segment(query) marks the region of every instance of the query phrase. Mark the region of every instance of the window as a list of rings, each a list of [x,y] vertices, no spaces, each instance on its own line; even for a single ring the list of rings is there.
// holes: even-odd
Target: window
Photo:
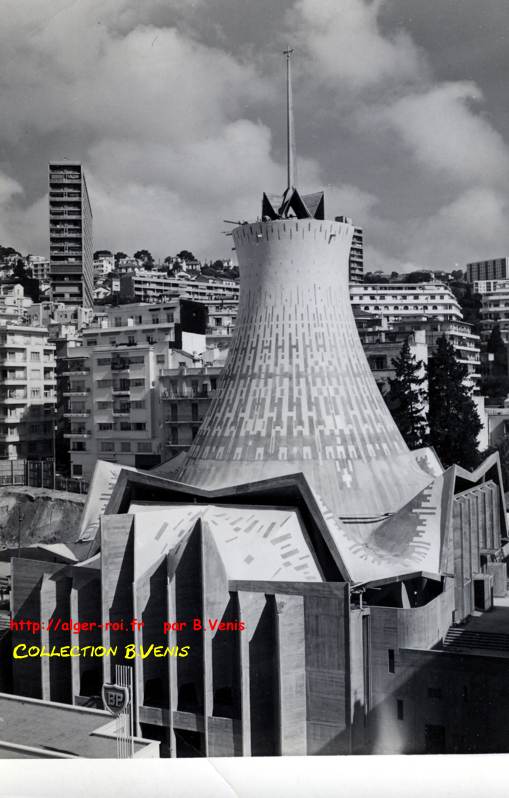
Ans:
[[[145,402],[144,400],[140,400],[138,401],[132,401],[131,404],[131,408],[137,409],[141,409],[145,408]]]
[[[136,323],[141,325],[143,320],[141,315],[137,315],[136,318]]]
[[[143,422],[136,422],[132,424],[132,429],[135,431],[145,431],[147,425]]]
[[[174,314],[173,312],[169,312],[166,314],[166,318],[167,322],[172,323],[174,322]]]
[[[192,434],[192,439],[194,440],[198,432],[199,427],[195,426],[193,426],[191,430]]]
[[[428,698],[438,699],[442,699],[442,692],[441,688],[432,687],[428,687],[428,692],[427,690]]]
[[[142,379],[136,379],[131,381],[131,386],[134,387],[144,387],[145,383],[146,382]]]
[[[395,661],[394,650],[392,649],[388,649],[388,669],[389,673],[395,673]]]
[[[130,431],[131,429],[131,423],[126,421],[121,421],[119,427],[120,431]]]
[[[99,366],[106,365],[110,365],[111,361],[109,357],[107,358],[98,358],[97,361],[97,365]]]
[[[211,377],[210,380],[210,384],[211,390],[216,390],[217,381],[216,377]]]
[[[127,453],[131,452],[131,443],[128,441],[121,441],[121,452]]]
[[[80,477],[83,475],[83,468],[82,464],[73,464],[73,476]]]
[[[401,721],[404,720],[404,704],[403,700],[399,699],[397,699],[397,719]]]
[[[151,453],[152,451],[152,445],[150,441],[144,441],[142,442],[138,442],[137,447],[137,451],[141,453]]]
[[[109,431],[113,430],[113,424],[111,423],[99,423],[98,426],[99,431]]]
[[[128,338],[128,345],[132,346],[136,344],[135,337],[134,335],[129,335]]]
[[[197,422],[198,418],[198,404],[196,403],[192,403],[191,407],[192,415],[192,420]]]
[[[157,355],[156,358],[156,363],[160,364],[164,364],[165,360],[165,358],[164,354],[162,355]]]
[[[222,321],[220,317],[216,317],[215,320],[215,326],[218,327],[222,326]]]
[[[41,358],[40,356],[40,352],[36,351],[32,351],[30,355],[30,358],[32,362],[40,362]]]
[[[115,446],[113,441],[101,441],[101,446],[100,448],[101,452],[114,452],[115,450]]]
[[[153,317],[152,319],[152,323],[155,324],[159,324],[159,317]]]
[[[120,317],[115,317],[114,321],[114,325],[117,327],[122,326],[122,318]]]
[[[40,398],[40,388],[32,388],[31,391],[31,397],[34,398]]]
[[[111,401],[98,401],[97,404],[97,409],[107,409],[110,407],[111,403]]]
[[[93,347],[97,346],[97,339],[89,339],[87,343],[88,346]]]

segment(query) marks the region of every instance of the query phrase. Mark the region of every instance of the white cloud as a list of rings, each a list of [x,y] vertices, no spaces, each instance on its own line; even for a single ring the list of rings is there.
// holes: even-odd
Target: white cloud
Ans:
[[[348,87],[357,90],[375,86],[388,80],[413,80],[425,70],[425,64],[418,49],[410,37],[402,31],[389,35],[382,33],[379,22],[379,16],[384,0],[342,0],[340,4],[335,0],[297,0],[289,19],[296,45],[307,53],[321,78],[340,88]]]
[[[407,95],[390,104],[364,112],[366,125],[382,126],[397,132],[408,149],[420,165],[427,169],[431,168],[443,179],[453,179],[462,183],[496,184],[507,181],[509,174],[509,152],[501,136],[483,117],[476,113],[472,103],[482,100],[482,93],[474,84],[467,82],[456,82],[437,85],[426,91]]]

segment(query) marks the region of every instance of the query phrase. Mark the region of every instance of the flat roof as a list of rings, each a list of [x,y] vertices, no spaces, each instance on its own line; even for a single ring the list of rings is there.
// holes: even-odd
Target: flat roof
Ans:
[[[117,746],[114,728],[115,720],[111,714],[104,710],[85,708],[53,702],[0,693],[0,750],[3,742],[13,746],[12,753],[13,757],[26,755],[26,748],[33,750],[27,755],[35,757],[54,754],[75,757],[100,758],[116,758]],[[134,745],[135,754],[149,745],[154,741],[136,738]]]

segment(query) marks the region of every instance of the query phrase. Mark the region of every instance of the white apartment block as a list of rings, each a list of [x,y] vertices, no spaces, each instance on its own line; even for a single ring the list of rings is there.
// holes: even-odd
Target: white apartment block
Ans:
[[[209,278],[181,279],[169,276],[166,272],[161,272],[153,270],[138,270],[134,273],[120,276],[120,297],[139,302],[160,302],[170,298],[184,295],[194,300],[207,303],[227,298],[239,298],[239,283],[234,280],[224,280]]]
[[[397,283],[389,284],[350,284],[350,297],[353,308],[378,316],[385,316],[390,321],[412,318],[416,320],[434,318],[444,321],[462,320],[462,313],[461,308],[454,294],[445,284],[438,282],[416,284]]]
[[[27,258],[27,265],[32,271],[33,277],[41,282],[49,282],[50,278],[50,261],[42,256],[28,255]]]
[[[173,350],[182,348],[196,357],[205,350],[206,308],[186,300],[175,300],[157,305],[125,305],[108,309],[96,325],[83,331],[83,347],[69,350],[61,375],[66,382],[61,389],[66,402],[65,415],[69,425],[64,437],[69,441],[72,476],[89,480],[97,458],[141,468],[149,468],[163,461],[163,421],[158,381],[161,370],[171,368],[174,363]]]
[[[494,326],[499,325],[502,337],[506,343],[509,343],[509,280],[501,280],[497,282],[496,289],[482,295],[480,312],[481,320],[481,336],[482,340],[487,341]]]
[[[48,332],[45,328],[7,322],[0,325],[0,367],[1,373],[0,396],[0,458],[13,460],[22,458],[41,459],[53,456],[52,448],[55,399],[55,345],[48,343]]]

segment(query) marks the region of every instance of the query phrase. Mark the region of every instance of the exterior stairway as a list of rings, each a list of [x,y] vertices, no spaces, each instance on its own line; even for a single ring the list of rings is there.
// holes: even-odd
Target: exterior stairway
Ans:
[[[443,650],[473,649],[481,649],[495,651],[509,652],[509,634],[490,632],[484,632],[469,630],[468,626],[463,628],[451,626],[446,635],[443,642]]]

